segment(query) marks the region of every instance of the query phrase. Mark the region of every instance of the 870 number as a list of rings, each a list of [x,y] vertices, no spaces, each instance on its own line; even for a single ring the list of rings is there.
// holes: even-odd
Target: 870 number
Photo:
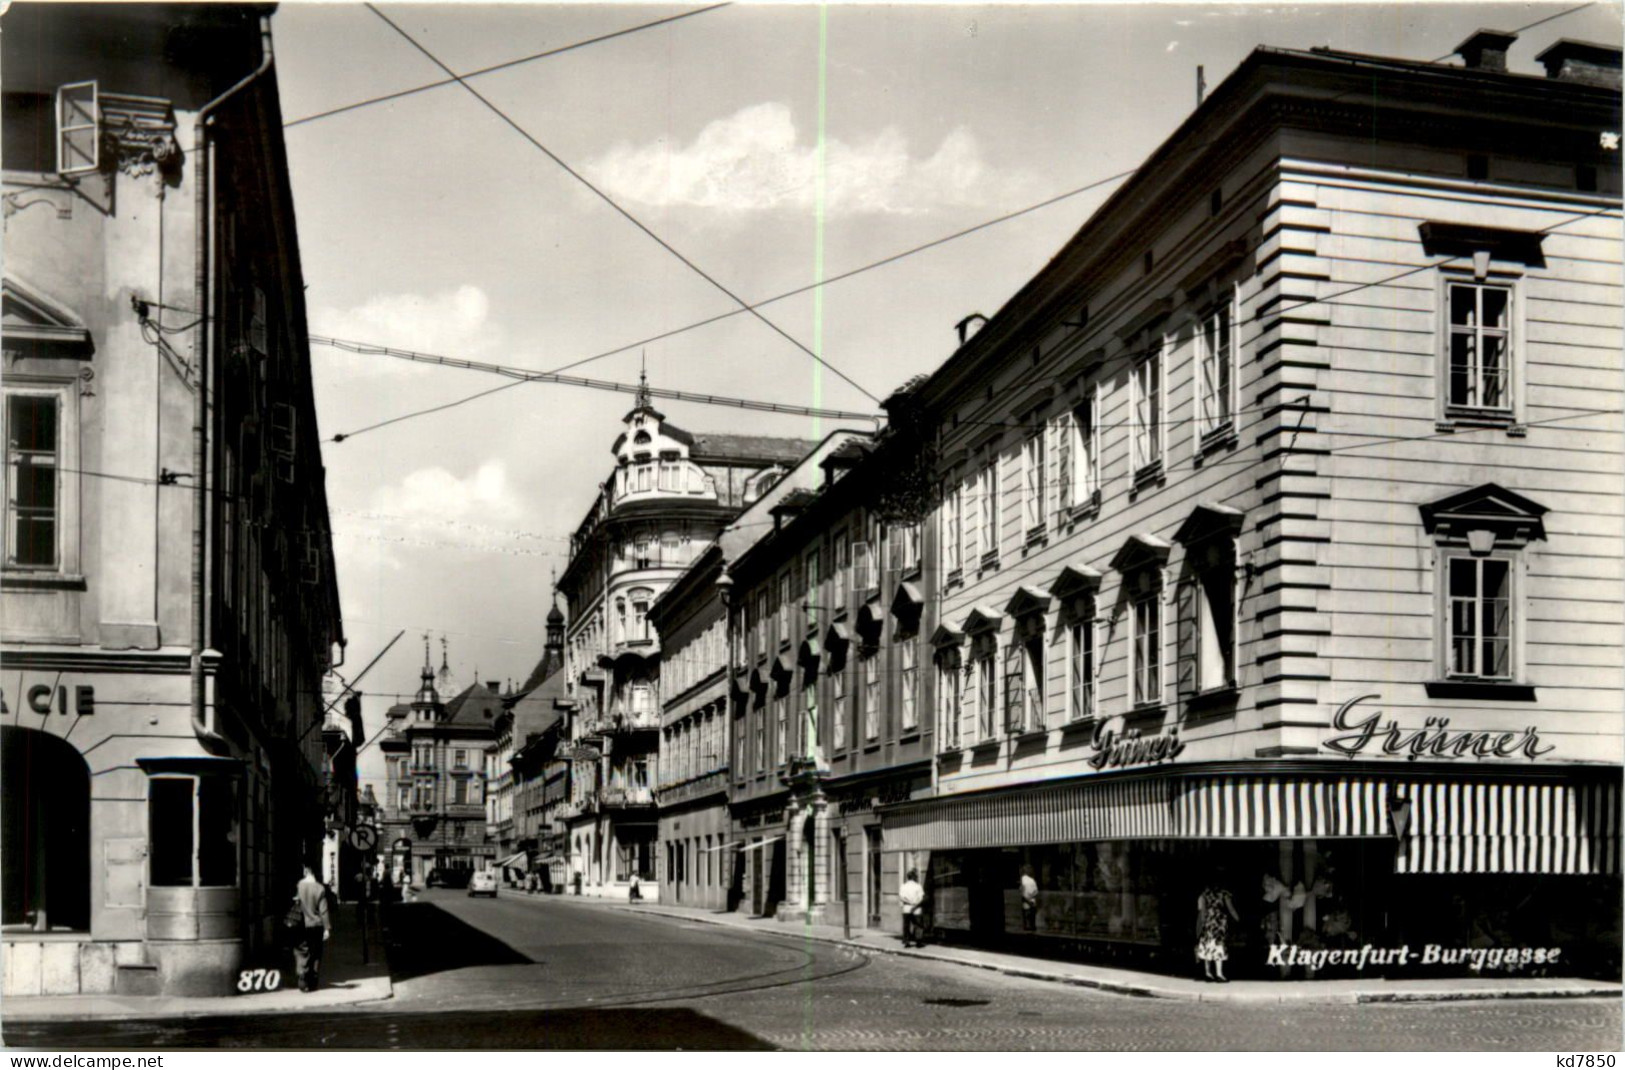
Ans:
[[[236,987],[239,992],[245,993],[259,991],[274,991],[280,987],[281,977],[280,970],[274,969],[254,969],[241,971]]]

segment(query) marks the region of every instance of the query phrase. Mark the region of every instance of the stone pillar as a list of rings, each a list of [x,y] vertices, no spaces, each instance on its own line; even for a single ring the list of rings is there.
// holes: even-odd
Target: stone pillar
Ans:
[[[813,842],[816,853],[815,896],[814,907],[823,912],[831,900],[833,872],[832,867],[830,829],[827,798],[820,792],[813,802],[813,818],[815,825]]]

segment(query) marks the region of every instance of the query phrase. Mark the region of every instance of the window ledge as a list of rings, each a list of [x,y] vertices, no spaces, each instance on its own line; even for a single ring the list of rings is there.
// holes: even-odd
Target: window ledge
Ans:
[[[877,752],[880,749],[881,745],[880,741],[876,740],[876,741],[865,744],[862,749],[865,754]]]
[[[1186,703],[1188,710],[1207,710],[1226,705],[1233,705],[1239,697],[1239,688],[1232,684],[1195,693],[1188,698]]]
[[[979,563],[979,571],[983,573],[991,571],[997,571],[1000,566],[999,557],[996,551],[988,553],[982,555]]]
[[[86,589],[86,577],[81,574],[6,568],[0,575],[0,586],[9,589],[37,588],[48,589],[82,590]]]
[[[896,741],[899,744],[905,744],[918,742],[922,735],[922,729],[915,728],[904,732]]]
[[[1238,440],[1238,434],[1233,419],[1223,426],[1205,433],[1201,437],[1198,452],[1198,461],[1212,453],[1234,446]]]
[[[1136,492],[1148,485],[1161,481],[1164,474],[1163,463],[1160,459],[1141,467],[1134,475],[1133,488]]]
[[[1439,698],[1531,702],[1538,701],[1534,685],[1514,682],[1500,682],[1460,679],[1429,681],[1424,684],[1427,695],[1431,698]]]
[[[1012,733],[1012,738],[1020,743],[1040,738],[1047,737],[1049,732],[1048,728],[1034,728]]]
[[[1459,427],[1467,429],[1500,428],[1506,429],[1510,433],[1521,434],[1526,433],[1526,428],[1518,424],[1513,413],[1500,413],[1489,411],[1461,410],[1447,410],[1444,416],[1435,424],[1439,431],[1452,431]]]
[[[968,749],[974,752],[982,752],[998,749],[1000,743],[999,739],[995,737],[981,740],[970,745]]]
[[[1067,523],[1076,523],[1081,520],[1094,517],[1099,513],[1101,506],[1101,492],[1095,489],[1085,501],[1073,506],[1068,510]]]
[[[1060,726],[1063,733],[1077,733],[1085,731],[1092,731],[1100,722],[1100,718],[1092,715],[1071,720]]]

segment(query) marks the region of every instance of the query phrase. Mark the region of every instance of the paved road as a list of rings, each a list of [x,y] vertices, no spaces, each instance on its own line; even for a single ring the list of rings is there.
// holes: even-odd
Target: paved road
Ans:
[[[572,898],[472,900],[455,893],[435,891],[398,914],[392,960],[397,997],[387,1003],[310,1015],[6,1026],[5,1039],[13,1045],[126,1048],[150,1046],[387,1049],[444,1048],[771,1048],[840,1050],[1013,1049],[1194,1050],[1619,1050],[1621,1006],[1610,1000],[1510,1001],[1423,1004],[1250,1006],[1137,999],[895,956],[866,956],[853,950],[645,915]]]

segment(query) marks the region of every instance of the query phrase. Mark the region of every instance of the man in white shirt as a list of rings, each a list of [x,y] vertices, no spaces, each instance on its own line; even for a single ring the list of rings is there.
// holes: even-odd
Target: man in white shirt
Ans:
[[[905,880],[899,890],[899,900],[903,914],[903,947],[923,946],[922,930],[924,918],[923,911],[925,892],[918,880],[917,870],[908,870]]]
[[[1036,917],[1038,905],[1039,891],[1031,866],[1022,866],[1020,884],[1022,921],[1023,931],[1034,932],[1036,928]]]

